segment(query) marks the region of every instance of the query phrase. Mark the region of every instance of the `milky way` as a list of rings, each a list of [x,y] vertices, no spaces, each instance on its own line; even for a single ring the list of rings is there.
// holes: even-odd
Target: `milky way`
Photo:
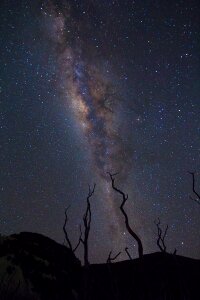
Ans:
[[[123,252],[119,259],[127,258],[124,247],[129,247],[131,254],[135,257],[134,241],[129,238],[119,209],[120,197],[111,190],[111,184],[106,172],[119,172],[116,181],[117,186],[130,195],[125,208],[132,226],[142,239],[145,254],[157,250],[154,220],[159,217],[163,225],[169,225],[166,243],[168,252],[173,252],[175,247],[180,255],[199,258],[200,241],[199,230],[200,226],[199,207],[196,202],[190,200],[192,184],[188,171],[196,171],[196,187],[199,192],[200,184],[200,150],[199,61],[199,1],[119,0],[65,0],[37,1],[28,0],[24,1],[1,1],[0,7],[1,55],[0,83],[1,117],[1,183],[0,216],[1,234],[9,234],[26,230],[42,233],[62,243],[64,210],[70,203],[68,230],[73,243],[77,241],[80,225],[85,210],[88,185],[97,184],[94,196],[91,200],[92,218],[89,245],[91,262],[105,262],[110,250]],[[78,256],[82,258],[81,247]]]
[[[51,2],[44,9],[44,18],[46,22],[47,33],[52,41],[58,58],[59,87],[62,92],[66,108],[71,110],[74,116],[74,120],[80,127],[83,135],[86,137],[88,145],[88,152],[91,153],[91,159],[94,171],[100,178],[102,185],[103,195],[107,200],[107,210],[114,215],[111,227],[116,239],[121,234],[120,225],[120,221],[118,218],[118,206],[112,193],[108,175],[107,172],[119,172],[120,181],[124,183],[131,165],[131,154],[126,147],[126,143],[122,138],[121,121],[119,115],[120,107],[123,105],[119,90],[115,83],[112,72],[105,67],[104,57],[97,55],[96,49],[83,40],[85,25],[74,20],[72,16],[71,7],[65,4],[59,8]],[[79,39],[73,39],[73,35],[77,28],[82,28]]]

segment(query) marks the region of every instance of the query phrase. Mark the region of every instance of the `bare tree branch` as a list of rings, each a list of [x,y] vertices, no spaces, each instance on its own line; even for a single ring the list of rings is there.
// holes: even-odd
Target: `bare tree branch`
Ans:
[[[69,237],[68,233],[66,229],[66,227],[68,220],[68,215],[67,213],[70,207],[69,205],[65,210],[65,218],[63,226],[63,230],[65,235],[65,239],[67,243],[68,248],[74,253],[75,253],[79,246],[81,241],[82,236],[81,225],[80,228],[80,234],[79,239],[76,246],[73,248],[72,244]]]
[[[77,244],[73,250],[74,254],[75,252],[78,248],[81,242],[82,237],[82,233],[81,224],[79,227],[80,232],[79,239],[77,243]]]
[[[117,257],[122,253],[120,252],[113,257],[111,257],[112,251],[110,251],[109,254],[107,261],[107,263],[113,263],[111,262],[117,259]]]
[[[68,233],[66,229],[66,227],[68,220],[68,215],[67,213],[70,207],[69,205],[65,210],[65,221],[64,219],[63,229],[65,236],[66,242],[67,240],[68,247],[72,252],[73,250],[73,248],[71,242],[69,238]]]
[[[86,211],[83,217],[84,229],[84,237],[82,240],[82,232],[80,227],[81,235],[80,241],[82,242],[84,249],[84,262],[85,266],[87,266],[89,265],[88,254],[88,241],[91,224],[91,210],[90,199],[94,193],[96,185],[95,183],[92,190],[89,185],[89,189],[87,199],[87,204]]]
[[[125,193],[118,189],[115,185],[115,180],[114,176],[117,174],[112,174],[108,172],[109,175],[112,183],[112,188],[121,195],[123,200],[120,206],[120,209],[122,213],[124,216],[126,228],[129,233],[136,241],[138,245],[138,250],[139,258],[142,258],[143,256],[143,246],[141,240],[138,235],[134,232],[130,226],[127,214],[124,209],[124,206],[126,202],[128,199],[128,193],[126,196]]]
[[[132,258],[128,250],[128,246],[127,248],[126,246],[125,251],[130,260],[132,260]]]
[[[195,172],[187,172],[192,175],[192,188],[193,192],[197,198],[193,198],[191,195],[190,198],[191,199],[196,202],[200,205],[200,194],[196,191],[195,184],[196,183],[195,180]]]
[[[159,248],[161,252],[166,252],[166,251],[165,239],[167,234],[168,228],[168,224],[165,229],[164,234],[162,234],[163,232],[161,228],[160,229],[160,224],[161,224],[160,220],[158,217],[158,222],[156,222],[156,219],[154,222],[157,228],[157,234],[158,236],[157,241],[157,245]]]

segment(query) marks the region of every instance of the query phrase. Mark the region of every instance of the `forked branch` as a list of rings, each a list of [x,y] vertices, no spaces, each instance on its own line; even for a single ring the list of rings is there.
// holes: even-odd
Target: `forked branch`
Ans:
[[[113,263],[111,262],[117,259],[117,257],[122,253],[120,252],[113,257],[111,257],[112,253],[112,250],[111,252],[110,250],[109,255],[107,259],[107,263]]]
[[[167,234],[168,228],[168,224],[165,229],[164,234],[163,233],[163,232],[160,226],[161,223],[159,217],[157,223],[156,220],[154,222],[157,228],[157,234],[158,236],[157,241],[157,245],[159,248],[161,252],[166,252],[166,248],[167,250],[165,243],[165,239]]]
[[[65,239],[67,243],[67,247],[74,253],[75,253],[79,246],[81,241],[82,235],[81,226],[80,228],[80,232],[79,239],[75,247],[73,247],[71,242],[66,228],[68,220],[68,215],[67,213],[70,207],[69,205],[65,210],[65,218],[63,226],[63,230],[65,235]]]

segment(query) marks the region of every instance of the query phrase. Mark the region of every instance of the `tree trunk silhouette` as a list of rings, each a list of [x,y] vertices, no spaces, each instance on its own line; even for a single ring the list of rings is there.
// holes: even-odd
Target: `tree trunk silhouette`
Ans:
[[[84,229],[84,237],[82,240],[82,235],[81,226],[80,228],[81,236],[80,241],[82,242],[84,249],[84,265],[87,266],[89,265],[88,252],[89,252],[88,243],[89,236],[91,224],[91,210],[90,199],[94,193],[96,185],[95,183],[92,190],[91,189],[89,185],[89,189],[87,199],[87,204],[86,211],[83,217]]]

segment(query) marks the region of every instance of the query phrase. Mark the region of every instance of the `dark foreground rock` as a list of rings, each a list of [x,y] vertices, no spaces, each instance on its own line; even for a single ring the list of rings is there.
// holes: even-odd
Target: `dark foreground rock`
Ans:
[[[80,270],[81,266],[80,262],[69,249],[64,246],[57,243],[51,239],[40,234],[23,232],[19,234],[14,234],[8,237],[1,237],[0,250],[0,299],[50,299],[66,299],[73,300],[77,299],[78,289],[80,285]]]
[[[42,235],[33,233],[25,233],[15,234],[8,237],[1,237],[0,242],[0,300],[7,300],[11,299],[22,300],[82,300],[166,300],[200,300],[200,261],[176,255],[164,253],[156,253],[145,255],[142,261],[138,259],[109,264],[90,265],[88,268],[82,267],[80,262],[69,249]]]

